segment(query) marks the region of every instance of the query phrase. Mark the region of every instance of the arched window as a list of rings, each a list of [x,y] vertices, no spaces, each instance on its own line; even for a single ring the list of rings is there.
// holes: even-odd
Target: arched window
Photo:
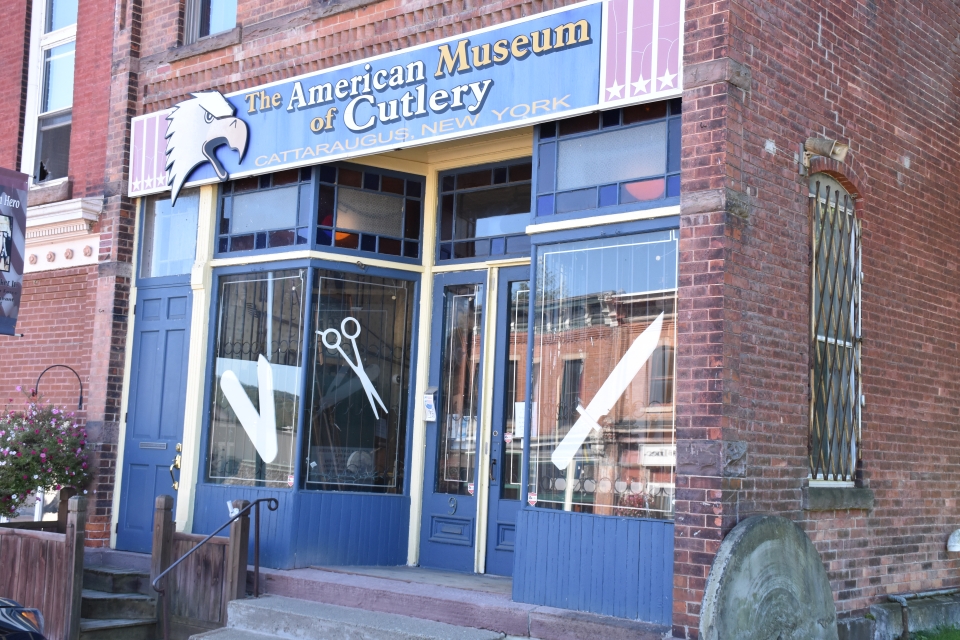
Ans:
[[[860,307],[862,278],[859,222],[855,216],[852,196],[834,179],[823,173],[810,177],[810,199],[812,238],[812,265],[810,384],[810,474],[813,481],[850,482],[854,480],[859,452],[861,391],[860,386]]]

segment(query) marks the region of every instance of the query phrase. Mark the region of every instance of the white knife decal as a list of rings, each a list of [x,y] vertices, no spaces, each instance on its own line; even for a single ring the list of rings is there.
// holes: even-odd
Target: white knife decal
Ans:
[[[241,425],[265,463],[273,462],[278,452],[276,428],[276,414],[274,398],[274,384],[272,368],[264,356],[260,354],[257,364],[258,384],[260,412],[258,413],[236,375],[233,371],[225,371],[221,377],[221,388],[226,398],[233,409]]]
[[[601,431],[598,421],[612,409],[655,350],[660,338],[664,316],[662,312],[654,322],[643,331],[629,348],[600,387],[586,409],[578,404],[577,410],[580,415],[576,422],[554,451],[551,457],[552,462],[561,470],[566,469],[593,429]]]

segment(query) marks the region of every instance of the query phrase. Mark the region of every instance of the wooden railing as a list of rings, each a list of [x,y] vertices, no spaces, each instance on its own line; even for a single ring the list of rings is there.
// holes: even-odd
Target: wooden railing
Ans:
[[[151,582],[159,593],[158,611],[164,640],[178,640],[200,632],[225,626],[227,621],[227,604],[232,600],[245,597],[250,522],[249,509],[252,505],[244,500],[233,501],[232,506],[240,512],[224,525],[221,530],[229,526],[229,537],[215,536],[220,530],[209,536],[174,532],[173,498],[169,496],[157,496],[155,506]]]
[[[45,636],[50,640],[75,640],[79,637],[83,567],[83,556],[87,501],[83,496],[73,496],[65,504],[60,522],[0,524],[0,596],[15,600],[23,606],[40,610],[45,619]],[[51,528],[55,531],[42,530]]]

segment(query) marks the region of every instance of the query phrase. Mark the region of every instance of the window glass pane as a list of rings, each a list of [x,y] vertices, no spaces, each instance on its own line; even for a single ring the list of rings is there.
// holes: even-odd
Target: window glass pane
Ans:
[[[145,208],[141,255],[141,277],[145,278],[189,274],[196,257],[196,241],[200,198],[198,188],[181,191],[175,206],[171,205],[169,196],[155,196],[147,199]]]
[[[68,173],[72,115],[69,112],[39,119],[35,179],[39,182],[67,177]]]
[[[507,499],[520,500],[520,491],[526,391],[527,333],[528,326],[529,282],[525,281],[509,282],[510,290],[510,306],[508,318],[507,352],[506,375],[504,381],[504,449],[501,485],[501,497]]]
[[[48,49],[44,51],[44,76],[43,95],[41,111],[43,113],[64,109],[72,106],[74,74],[75,42],[70,42],[65,44]]]
[[[406,281],[325,271],[320,271],[315,287],[317,336],[313,354],[312,393],[307,449],[306,488],[403,493],[403,465],[412,332],[412,283]]]
[[[46,33],[53,31],[75,24],[77,20],[78,0],[47,0],[46,11]]]
[[[203,37],[232,29],[236,26],[236,0],[201,0],[201,10],[199,36]]]
[[[672,518],[675,463],[673,376],[676,311],[677,255],[676,232],[666,231],[601,241],[578,242],[544,248],[538,258],[533,373],[529,500],[537,506],[602,515]]]
[[[340,187],[337,194],[337,213],[336,224],[337,228],[398,237],[402,236],[404,198],[366,191]]]
[[[297,226],[298,192],[297,186],[249,193],[233,196],[231,233],[237,234],[272,229],[292,228]]]
[[[225,484],[277,487],[288,487],[293,480],[300,385],[303,308],[304,270],[288,270],[225,277],[221,279],[214,372],[215,382],[211,414],[208,476],[210,481]]]
[[[438,417],[439,433],[436,492],[463,495],[470,494],[468,485],[474,482],[476,459],[476,439],[479,411],[480,344],[483,289],[481,285],[468,284],[444,287],[444,318],[441,360],[441,382]]]
[[[615,130],[595,135],[559,141],[558,149],[557,190],[565,190],[627,180],[648,176],[664,174],[666,165],[666,136],[667,126],[664,121],[647,125]]]
[[[457,239],[523,232],[529,220],[531,186],[528,184],[515,185],[457,194],[455,229]]]

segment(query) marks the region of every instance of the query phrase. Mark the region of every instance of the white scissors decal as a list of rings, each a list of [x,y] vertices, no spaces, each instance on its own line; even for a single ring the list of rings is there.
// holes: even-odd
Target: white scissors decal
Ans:
[[[380,419],[376,404],[380,405],[384,412],[388,414],[388,410],[366,372],[358,351],[356,341],[361,331],[360,323],[354,317],[347,317],[342,320],[340,330],[335,329],[317,330],[316,333],[321,335],[321,339],[324,346],[329,349],[336,349],[346,361],[358,377],[366,394],[376,418]],[[341,346],[342,338],[349,340],[352,344],[355,361],[348,356]],[[352,322],[355,326],[355,330],[351,336],[346,327]],[[327,338],[331,333],[334,337],[329,343]]]

